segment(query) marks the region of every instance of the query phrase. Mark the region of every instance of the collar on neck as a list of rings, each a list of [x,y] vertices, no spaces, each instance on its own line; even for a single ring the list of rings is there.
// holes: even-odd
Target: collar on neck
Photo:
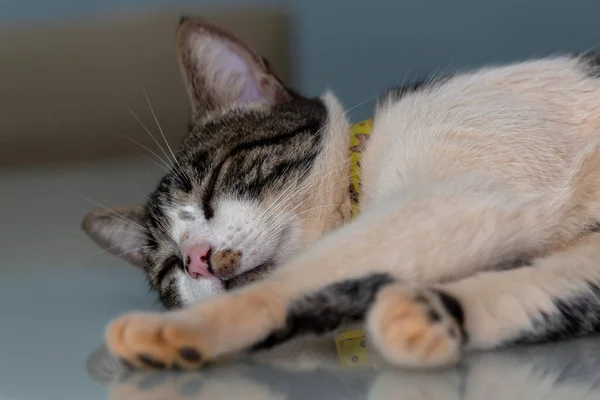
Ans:
[[[360,162],[362,158],[362,153],[365,147],[367,141],[372,131],[373,119],[369,119],[352,125],[351,130],[350,146],[349,150],[351,162],[351,167],[350,172],[351,176],[350,183],[350,197],[352,205],[352,217],[356,217],[360,211],[359,203],[361,192],[361,183],[360,179],[361,175],[361,167]]]

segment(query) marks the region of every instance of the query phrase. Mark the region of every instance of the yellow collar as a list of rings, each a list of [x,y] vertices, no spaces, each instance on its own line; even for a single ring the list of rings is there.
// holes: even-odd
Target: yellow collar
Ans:
[[[352,203],[352,216],[355,217],[360,211],[359,203],[361,192],[361,184],[360,179],[361,167],[360,163],[362,156],[362,152],[364,149],[368,138],[372,130],[373,120],[369,119],[352,125],[351,130],[350,148],[351,170],[350,198]]]
[[[359,203],[361,192],[361,184],[360,180],[362,151],[364,150],[367,140],[372,130],[372,118],[352,125],[351,130],[350,148],[351,170],[350,197],[352,205],[352,217],[356,217],[360,211]],[[345,369],[364,366],[368,364],[368,356],[365,331],[358,329],[338,333],[335,337],[335,342],[339,360],[341,367]]]

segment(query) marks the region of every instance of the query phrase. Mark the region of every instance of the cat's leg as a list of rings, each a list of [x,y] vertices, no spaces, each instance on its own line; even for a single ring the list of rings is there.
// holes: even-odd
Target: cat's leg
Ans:
[[[388,361],[397,365],[418,366],[429,366],[449,364],[459,359],[463,349],[486,349],[514,343],[526,343],[574,337],[600,331],[600,234],[594,232],[567,249],[534,261],[530,266],[508,271],[484,272],[462,280],[425,289],[409,289],[400,285],[389,285],[381,290],[367,318],[367,326],[373,344]]]
[[[586,224],[569,220],[570,198],[554,192],[551,198],[518,199],[478,182],[465,185],[460,182],[450,182],[403,193],[374,209],[367,211],[356,221],[324,238],[288,265],[274,272],[272,276],[238,291],[180,311],[161,314],[131,314],[116,320],[107,331],[107,343],[113,353],[139,366],[159,367],[174,365],[193,368],[202,362],[251,347],[290,330],[289,323],[295,321],[298,330],[326,331],[337,324],[328,320],[346,322],[348,315],[339,312],[337,306],[308,308],[317,318],[292,318],[296,305],[329,284],[335,289],[327,294],[327,299],[344,298],[339,289],[349,289],[345,296],[351,305],[355,300],[354,285],[344,286],[344,281],[366,279],[376,271],[403,281],[428,284],[460,278],[490,266],[501,265],[534,253],[541,248],[554,246]],[[355,312],[359,319],[369,305],[366,301],[362,310]],[[316,322],[328,323],[326,330]]]
[[[380,289],[395,281],[388,274],[373,274],[365,277],[334,283],[308,294],[301,295],[288,302],[283,301],[284,297],[276,287],[263,284],[221,297],[207,303],[185,310],[163,313],[130,314],[112,323],[107,332],[107,343],[110,350],[127,364],[137,367],[159,369],[167,367],[195,368],[204,363],[237,350],[262,350],[304,334],[323,334],[332,331],[346,323],[362,322]],[[235,330],[236,342],[231,341],[233,332],[228,329],[234,325],[240,328]],[[233,350],[230,345],[240,342],[243,346]],[[229,349],[216,354],[211,349]],[[223,333],[215,335],[209,334],[210,330],[219,331]],[[243,309],[243,314],[234,313]]]

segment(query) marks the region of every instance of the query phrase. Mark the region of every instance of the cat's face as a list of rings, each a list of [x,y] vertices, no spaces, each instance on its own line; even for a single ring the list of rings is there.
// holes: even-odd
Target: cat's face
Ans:
[[[333,96],[327,95],[320,99],[308,99],[286,89],[264,60],[237,39],[215,27],[198,20],[185,20],[180,26],[178,36],[179,57],[193,111],[189,134],[182,141],[171,170],[160,182],[145,206],[95,211],[84,219],[84,228],[96,242],[145,270],[153,288],[157,290],[163,303],[169,307],[187,305],[262,277],[281,264],[309,242],[344,222],[349,216],[347,145],[349,134],[343,111]]]

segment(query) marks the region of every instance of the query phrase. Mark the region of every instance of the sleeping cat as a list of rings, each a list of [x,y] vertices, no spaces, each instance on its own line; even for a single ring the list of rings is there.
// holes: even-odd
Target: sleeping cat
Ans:
[[[600,164],[600,59],[590,55],[561,56],[478,70],[391,89],[380,98],[374,113],[373,130],[362,157],[360,216],[351,219],[349,144],[349,126],[341,106],[332,93],[311,100],[285,87],[266,61],[235,37],[202,20],[183,19],[178,31],[179,58],[193,111],[190,131],[179,148],[172,170],[163,178],[145,206],[93,212],[83,225],[96,241],[143,268],[166,306],[184,308],[164,313],[133,313],[114,321],[107,330],[108,349],[130,365],[147,368],[192,368],[232,353],[266,348],[300,335],[328,333],[346,323],[364,323],[372,346],[392,365],[431,367],[456,363],[466,349],[488,349],[507,344],[535,342],[593,333],[600,329]]]

